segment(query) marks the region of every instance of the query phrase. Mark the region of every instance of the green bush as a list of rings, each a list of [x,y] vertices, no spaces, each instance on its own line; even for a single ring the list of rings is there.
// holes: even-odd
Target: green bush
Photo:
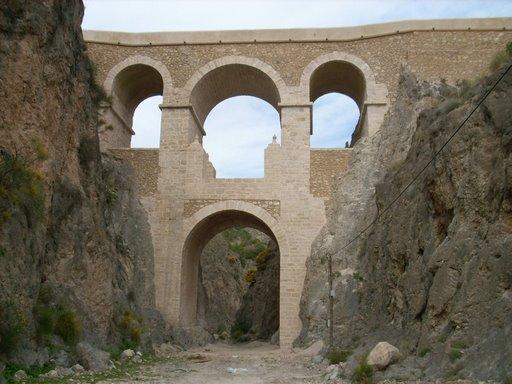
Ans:
[[[424,357],[425,356],[431,352],[431,349],[427,347],[420,349],[418,353],[418,354],[420,357]]]
[[[105,190],[105,201],[106,203],[109,208],[113,207],[114,203],[117,201],[118,197],[117,190],[116,191],[115,187],[111,187],[107,186],[107,187]]]
[[[248,319],[237,319],[236,323],[232,326],[231,331],[231,339],[235,342],[244,342],[249,340],[249,337],[247,335],[250,331],[252,326],[252,322]]]
[[[22,210],[28,220],[36,220],[42,218],[44,207],[44,185],[42,175],[32,168],[32,164],[39,159],[30,161],[17,154],[13,154],[6,149],[0,148],[0,226],[11,219],[14,210],[18,209]]]
[[[491,61],[491,62],[489,66],[490,70],[494,72],[495,71],[499,69],[502,65],[511,60],[512,60],[512,41],[506,45],[506,46],[505,50],[497,52]]]
[[[252,268],[248,270],[247,270],[245,274],[244,279],[247,283],[251,284],[255,282],[256,278],[257,269],[256,268]]]
[[[255,261],[258,270],[264,270],[266,267],[266,263],[271,253],[271,249],[267,247],[267,248],[262,251],[256,256]]]
[[[123,311],[116,321],[116,323],[121,335],[123,349],[132,348],[132,349],[140,345],[143,329],[143,319],[131,310],[128,309]]]
[[[345,362],[350,355],[351,355],[351,351],[341,350],[334,350],[332,351],[331,351],[326,354],[326,358],[329,360],[330,364],[338,364],[341,362]]]
[[[20,305],[13,301],[5,301],[0,303],[0,353],[4,353],[8,354],[15,351],[19,344],[23,336],[27,323],[26,317]]]
[[[373,368],[367,364],[366,360],[367,356],[362,356],[359,363],[355,369],[352,378],[354,382],[364,384],[369,384],[373,383]]]
[[[66,343],[71,344],[76,344],[79,338],[81,331],[81,324],[75,313],[70,310],[62,309],[57,314],[55,322],[54,330],[55,334],[60,336]]]
[[[80,141],[78,152],[79,163],[80,163],[82,169],[88,170],[91,163],[99,158],[99,150],[98,143],[95,137],[83,137]]]
[[[462,357],[462,353],[461,349],[457,348],[452,348],[449,353],[449,356],[450,362],[454,363],[456,361]]]
[[[55,311],[51,308],[41,308],[36,311],[36,318],[37,326],[36,331],[38,336],[52,335],[54,332],[56,316],[55,315]]]

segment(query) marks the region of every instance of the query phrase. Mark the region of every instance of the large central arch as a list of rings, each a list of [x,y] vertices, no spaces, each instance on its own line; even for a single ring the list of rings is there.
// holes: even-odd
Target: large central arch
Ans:
[[[258,230],[265,234],[275,241],[279,248],[282,246],[283,238],[274,218],[261,208],[246,202],[224,201],[205,208],[196,213],[188,223],[187,235],[183,244],[181,264],[181,273],[179,319],[180,324],[188,326],[196,324],[197,318],[197,292],[200,256],[207,243],[217,234],[233,226],[251,227]]]

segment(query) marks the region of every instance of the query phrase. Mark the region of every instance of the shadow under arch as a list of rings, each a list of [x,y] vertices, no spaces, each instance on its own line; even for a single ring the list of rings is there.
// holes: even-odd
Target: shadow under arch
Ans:
[[[182,250],[180,296],[180,312],[179,321],[181,325],[188,326],[196,324],[197,316],[197,291],[199,268],[199,262],[202,251],[208,242],[216,235],[229,228],[236,226],[249,227],[260,231],[276,242],[279,249],[281,249],[280,230],[270,228],[276,226],[275,219],[269,221],[270,214],[260,214],[259,210],[264,211],[264,210],[249,203],[244,203],[260,209],[255,209],[250,212],[241,208],[231,207],[227,207],[205,215],[199,220],[193,220],[194,225],[189,224],[190,229],[186,231],[187,235]]]

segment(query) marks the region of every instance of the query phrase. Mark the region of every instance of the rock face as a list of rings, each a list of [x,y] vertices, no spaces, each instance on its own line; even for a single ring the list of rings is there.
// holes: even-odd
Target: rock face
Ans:
[[[386,342],[379,342],[371,351],[367,359],[367,364],[379,370],[382,370],[386,368],[391,364],[397,361],[400,357],[400,353],[398,349],[392,345]]]
[[[382,339],[392,341],[406,358],[403,363],[416,368],[429,378],[453,377],[503,380],[511,375],[512,346],[506,341],[512,333],[512,288],[510,276],[512,269],[512,180],[511,176],[512,164],[512,75],[507,76],[421,177],[409,188],[400,201],[358,240],[342,250],[344,246],[382,211],[441,146],[462,121],[498,74],[494,74],[474,86],[418,83],[412,74],[406,71],[402,74],[397,102],[378,134],[354,146],[348,173],[339,180],[328,213],[328,223],[316,241],[307,264],[307,275],[302,299],[301,316],[304,327],[298,343],[308,343],[325,335],[327,293],[326,258],[332,254],[336,302],[334,310],[336,345],[361,353],[368,352],[370,346]]]
[[[270,242],[266,259],[264,263],[259,263],[254,282],[249,287],[243,298],[242,305],[239,310],[236,317],[236,325],[243,331],[248,332],[250,338],[265,339],[270,339],[279,328],[279,252],[274,242]]]
[[[270,239],[263,233],[251,228],[231,228],[217,235],[208,242],[201,255],[199,270],[198,303],[198,323],[205,329],[222,337],[229,333],[236,321],[238,313],[244,302],[244,298],[249,288],[249,283],[246,279],[247,275],[257,270],[256,264],[259,255],[266,250]]]
[[[229,245],[222,233],[215,236],[206,246],[201,256],[200,263],[198,298],[198,320],[199,324],[212,333],[221,333],[226,330],[229,331],[235,320],[236,314],[241,305],[243,297],[247,289],[247,284],[244,280],[244,271],[240,259],[230,252]]]
[[[0,150],[2,167],[8,167],[13,158],[22,170],[17,173],[3,173],[0,183],[9,192],[0,194],[0,259],[0,356],[11,357],[30,363],[27,359],[40,332],[58,332],[64,334],[66,328],[48,331],[39,321],[52,310],[73,325],[74,333],[59,336],[85,340],[101,346],[120,343],[131,331],[122,328],[121,315],[131,313],[146,325],[140,329],[150,329],[153,323],[162,323],[154,307],[153,270],[153,251],[146,215],[137,198],[129,166],[107,155],[102,159],[99,150],[97,131],[97,107],[103,96],[93,79],[93,69],[86,55],[80,27],[83,11],[82,1],[76,0],[57,1],[11,0],[0,4]],[[151,337],[158,339],[162,335],[143,333],[140,338],[143,344]]]

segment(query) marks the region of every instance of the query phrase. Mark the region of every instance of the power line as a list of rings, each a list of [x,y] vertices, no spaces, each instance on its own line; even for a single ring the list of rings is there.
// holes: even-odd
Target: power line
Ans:
[[[370,223],[345,245],[340,250],[341,252],[359,238],[381,218],[391,207],[421,175],[434,161],[436,158],[450,142],[453,138],[461,129],[474,113],[481,105],[509,71],[512,67],[511,63],[503,73],[485,94],[468,115],[440,148],[434,155],[402,190],[393,200],[393,201],[384,208]]]

